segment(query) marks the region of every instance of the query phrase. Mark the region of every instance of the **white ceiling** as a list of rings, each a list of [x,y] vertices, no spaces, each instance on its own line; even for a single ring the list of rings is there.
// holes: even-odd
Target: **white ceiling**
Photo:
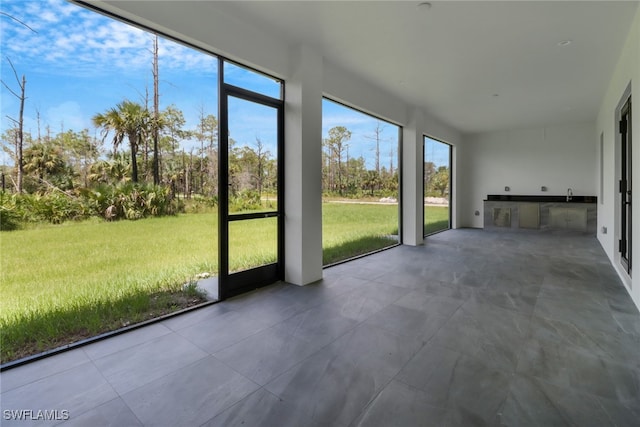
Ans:
[[[411,104],[422,108],[430,114],[464,133],[543,126],[567,122],[595,121],[599,106],[627,36],[639,1],[431,1],[431,8],[420,7],[418,1],[239,1],[191,3],[189,8],[181,9],[181,20],[206,12],[212,5],[294,45],[303,42],[321,52],[325,60],[347,70]],[[563,40],[572,40],[568,46],[557,45]]]
[[[418,7],[419,1],[237,1],[217,3],[227,12],[241,15],[266,31],[294,42],[301,41],[318,49],[329,62],[340,66],[414,105],[422,107],[429,113],[465,133],[594,120],[638,6],[638,1],[432,1],[432,8]],[[563,40],[573,41],[568,47],[557,46]]]

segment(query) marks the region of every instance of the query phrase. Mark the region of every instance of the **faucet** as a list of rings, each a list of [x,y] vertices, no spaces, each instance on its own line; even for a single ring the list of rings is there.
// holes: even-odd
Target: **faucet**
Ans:
[[[570,188],[568,188],[567,192],[566,201],[568,202],[572,200],[573,194],[572,189]]]

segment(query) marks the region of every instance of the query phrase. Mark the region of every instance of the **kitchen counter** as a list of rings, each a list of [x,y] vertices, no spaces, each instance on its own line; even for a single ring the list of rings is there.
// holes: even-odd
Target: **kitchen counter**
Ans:
[[[509,229],[513,230],[526,229],[572,231],[596,235],[597,226],[597,196],[573,196],[568,202],[566,196],[528,195],[488,195],[484,202],[484,227],[490,229]]]

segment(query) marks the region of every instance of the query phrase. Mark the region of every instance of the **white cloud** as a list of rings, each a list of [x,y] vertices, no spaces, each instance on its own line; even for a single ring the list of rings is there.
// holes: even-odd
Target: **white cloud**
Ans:
[[[151,70],[153,35],[137,28],[59,0],[38,1],[10,0],[3,0],[3,11],[12,15],[34,29],[36,33],[6,17],[1,29],[2,51],[17,62],[28,71],[39,66],[46,66],[48,72],[64,75],[80,75],[88,73],[138,72]],[[161,39],[159,47],[160,62],[165,69],[198,70],[214,70],[217,62],[214,58],[173,42]]]

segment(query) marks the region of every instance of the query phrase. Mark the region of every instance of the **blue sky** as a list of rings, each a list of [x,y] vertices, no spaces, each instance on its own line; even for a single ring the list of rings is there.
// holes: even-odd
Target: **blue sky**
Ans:
[[[25,130],[36,136],[38,129],[36,117],[40,114],[40,130],[44,135],[46,126],[50,127],[53,134],[70,129],[78,131],[85,129],[99,136],[91,121],[93,115],[105,111],[125,99],[143,103],[147,89],[151,99],[152,87],[152,36],[144,31],[61,0],[1,0],[0,9],[28,25],[34,32],[5,16],[0,17],[1,78],[17,92],[18,85],[6,58],[10,58],[19,76],[26,75]],[[173,104],[182,110],[187,121],[185,128],[195,129],[200,111],[217,116],[217,58],[168,40],[160,39],[159,50],[161,109]],[[365,156],[369,168],[374,167],[372,136],[379,120],[327,100],[323,104],[323,138],[333,126],[345,126],[351,131],[350,156]],[[273,145],[274,133],[267,121],[254,116],[251,127],[230,124],[234,140],[253,145],[257,136],[268,145]],[[272,81],[237,67],[228,67],[224,72],[231,83],[274,95]],[[380,121],[383,127],[380,165],[390,166],[389,152],[394,149],[393,167],[397,167],[398,126]],[[12,123],[6,116],[17,118],[19,101],[2,86],[0,134],[12,127]],[[252,112],[236,111],[239,123]],[[7,156],[2,154],[2,163],[8,164]],[[187,151],[194,144],[186,142]]]

